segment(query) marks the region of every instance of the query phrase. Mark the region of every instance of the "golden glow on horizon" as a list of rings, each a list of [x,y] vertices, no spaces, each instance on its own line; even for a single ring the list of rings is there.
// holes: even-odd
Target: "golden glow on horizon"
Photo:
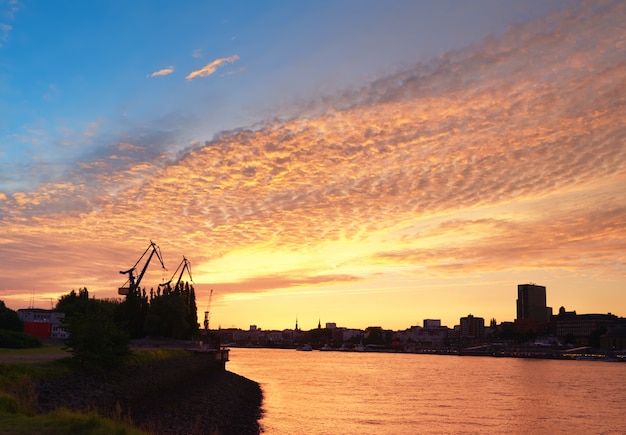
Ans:
[[[324,113],[273,121],[255,129],[234,131],[200,144],[176,161],[164,153],[153,160],[141,160],[145,150],[129,141],[121,143],[110,157],[87,163],[90,175],[44,186],[32,192],[0,193],[0,214],[3,231],[0,250],[10,254],[0,270],[5,277],[0,298],[27,300],[32,285],[60,295],[84,285],[100,297],[111,297],[124,279],[116,272],[132,265],[152,238],[160,245],[169,268],[181,254],[191,259],[200,312],[209,289],[215,289],[215,318],[227,325],[263,324],[267,327],[290,327],[297,315],[320,316],[345,326],[364,327],[370,322],[393,328],[407,327],[426,318],[442,318],[448,324],[468,313],[512,321],[516,284],[533,280],[548,286],[548,292],[582,313],[595,307],[626,306],[626,297],[615,283],[626,278],[626,98],[624,53],[615,47],[625,36],[590,20],[573,23],[565,19],[535,39],[533,25],[516,27],[504,38],[450,57],[430,69],[415,68],[383,79],[355,93],[338,96]],[[574,32],[594,43],[581,45],[560,35]],[[144,284],[155,287],[160,279],[156,267]],[[120,171],[113,162],[123,157],[134,164]],[[626,17],[623,4],[610,12]],[[584,290],[592,291],[600,302],[590,301]],[[235,57],[213,61],[235,62]]]

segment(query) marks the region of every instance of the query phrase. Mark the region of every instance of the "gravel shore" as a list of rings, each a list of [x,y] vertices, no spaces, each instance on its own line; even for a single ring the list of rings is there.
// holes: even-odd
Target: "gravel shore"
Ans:
[[[124,367],[114,371],[89,375],[79,374],[61,378],[41,380],[37,386],[39,412],[47,412],[59,407],[82,411],[96,410],[103,415],[127,421],[154,434],[260,434],[261,430],[258,421],[261,416],[262,391],[257,383],[231,372],[215,369],[208,369],[207,359],[201,355],[158,361],[132,367]]]

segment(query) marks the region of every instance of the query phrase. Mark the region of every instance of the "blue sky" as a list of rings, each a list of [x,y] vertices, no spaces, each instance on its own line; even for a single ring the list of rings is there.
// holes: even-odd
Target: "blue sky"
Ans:
[[[0,297],[12,309],[28,306],[34,292],[40,306],[84,285],[97,297],[115,297],[123,281],[118,270],[128,270],[153,239],[161,248],[168,271],[150,267],[143,284],[149,288],[168,279],[183,255],[191,261],[197,297],[205,301],[213,288],[214,322],[227,326],[291,327],[297,315],[304,329],[327,321],[360,328],[374,324],[399,329],[437,317],[450,327],[466,314],[513,321],[517,284],[531,282],[547,286],[549,305],[585,312],[607,312],[626,305],[622,286],[626,275],[626,147],[625,143],[626,7],[623,2],[535,1],[357,1],[285,2],[47,1],[0,0],[0,259]]]
[[[303,110],[311,101],[347,89],[359,87],[383,75],[420,62],[427,62],[443,53],[481,42],[486,37],[499,35],[514,22],[522,22],[563,5],[563,2],[518,2],[507,4],[497,1],[447,2],[417,1],[268,2],[144,1],[47,2],[3,0],[0,4],[0,21],[4,29],[0,41],[0,161],[2,190],[11,192],[31,188],[76,168],[77,162],[126,137],[161,137],[152,147],[175,151],[195,141],[205,141],[220,131],[248,127],[272,118],[293,116],[292,110]],[[223,65],[211,76],[185,80],[186,75],[217,59],[234,57],[238,60]],[[171,74],[151,77],[153,73],[171,68]]]

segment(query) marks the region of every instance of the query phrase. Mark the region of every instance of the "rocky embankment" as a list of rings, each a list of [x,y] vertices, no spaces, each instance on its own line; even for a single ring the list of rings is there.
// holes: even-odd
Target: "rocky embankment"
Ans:
[[[37,386],[39,412],[46,412],[61,407],[82,411],[95,410],[105,416],[131,421],[136,426],[155,434],[257,434],[261,432],[258,421],[261,415],[262,391],[257,383],[233,373],[217,369],[208,369],[207,359],[201,355],[157,361],[98,374],[79,374],[56,379],[41,380]]]

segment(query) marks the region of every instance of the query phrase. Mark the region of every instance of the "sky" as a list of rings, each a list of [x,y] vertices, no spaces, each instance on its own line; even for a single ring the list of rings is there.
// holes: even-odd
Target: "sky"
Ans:
[[[149,289],[169,280],[185,256],[189,261],[201,321],[210,299],[210,326],[267,329],[312,328],[330,321],[348,328],[379,326],[398,331],[434,318],[451,327],[468,314],[499,322],[515,320],[518,283],[546,285],[548,306],[586,313],[626,313],[626,3],[618,1],[393,1],[228,2],[144,0],[68,1],[0,0],[0,298],[11,308],[50,308],[61,295],[86,286],[94,298],[116,298],[127,276],[118,273],[133,266],[153,241],[159,246],[166,270],[153,258],[140,285]]]

